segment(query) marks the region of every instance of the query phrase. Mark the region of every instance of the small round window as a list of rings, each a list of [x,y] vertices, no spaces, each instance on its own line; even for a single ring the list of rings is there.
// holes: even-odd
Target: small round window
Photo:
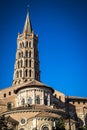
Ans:
[[[26,123],[26,121],[23,117],[21,120],[22,121],[20,121],[22,125]]]

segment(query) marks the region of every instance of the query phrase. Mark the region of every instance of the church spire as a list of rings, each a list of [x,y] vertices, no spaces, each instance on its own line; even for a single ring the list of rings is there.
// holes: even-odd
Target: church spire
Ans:
[[[32,27],[29,15],[29,10],[27,13],[26,20],[24,25],[23,34],[25,32],[31,34],[32,32]]]
[[[15,61],[14,72],[13,85],[17,85],[28,81],[36,80],[40,81],[40,72],[39,61],[38,46],[38,35],[35,35],[33,30],[32,32],[32,28],[29,16],[29,11],[27,14],[25,23],[23,32],[22,34],[18,33],[17,44],[16,60]]]

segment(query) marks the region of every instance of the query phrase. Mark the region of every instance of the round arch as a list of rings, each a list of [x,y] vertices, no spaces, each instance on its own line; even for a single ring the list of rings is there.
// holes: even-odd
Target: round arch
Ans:
[[[40,128],[40,130],[51,130],[50,127],[51,126],[47,123],[45,123],[47,124],[43,123]]]
[[[42,126],[41,130],[49,130],[48,126]]]

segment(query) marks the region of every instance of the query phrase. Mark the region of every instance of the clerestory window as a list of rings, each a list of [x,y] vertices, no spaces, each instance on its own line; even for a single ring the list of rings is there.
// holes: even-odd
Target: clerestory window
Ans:
[[[29,97],[28,100],[28,104],[32,104],[32,97]]]
[[[40,104],[40,97],[38,96],[36,96],[36,104]]]
[[[22,106],[26,105],[25,104],[25,100],[26,99],[22,98],[21,103]]]

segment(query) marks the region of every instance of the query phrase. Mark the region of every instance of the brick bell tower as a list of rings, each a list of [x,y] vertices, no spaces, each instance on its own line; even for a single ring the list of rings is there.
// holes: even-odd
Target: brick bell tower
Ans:
[[[16,60],[15,62],[14,71],[13,85],[18,85],[25,82],[35,80],[33,79],[40,81],[40,72],[38,51],[38,35],[35,35],[33,30],[32,29],[31,20],[30,22],[29,12],[27,12],[26,20],[24,26],[23,32],[22,34],[18,33],[17,44]]]

